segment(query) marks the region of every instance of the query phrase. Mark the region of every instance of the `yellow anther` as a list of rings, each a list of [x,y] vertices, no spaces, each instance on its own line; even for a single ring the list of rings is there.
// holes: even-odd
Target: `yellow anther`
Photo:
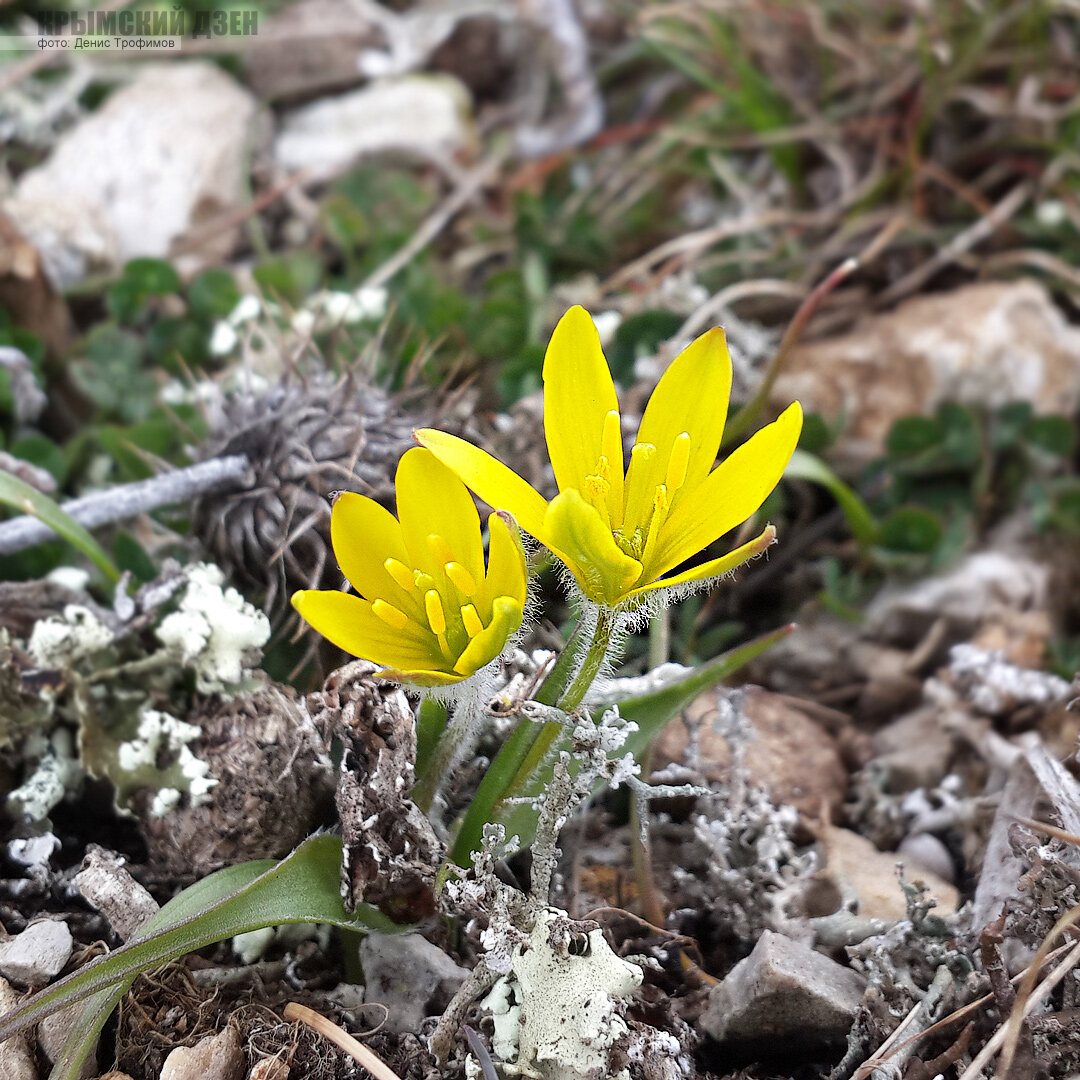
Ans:
[[[396,630],[403,630],[408,624],[409,620],[405,613],[382,599],[376,599],[372,604],[372,611],[377,617]]]
[[[610,527],[610,517],[607,499],[611,486],[609,480],[600,475],[590,474],[585,477],[584,486],[584,494],[589,503],[599,512],[606,526]]]
[[[435,588],[436,584],[435,580],[429,575],[419,570],[413,571],[413,583],[416,589],[424,593]]]
[[[654,445],[649,443],[635,443],[631,450],[631,460],[638,460],[642,463],[648,460],[655,453],[656,449]]]
[[[643,549],[643,558],[645,552],[652,551],[657,540],[659,533],[666,519],[670,505],[667,488],[663,485],[658,485],[654,491],[653,509],[647,535]]]
[[[427,538],[428,547],[435,559],[441,564],[445,564],[453,561],[454,557],[453,553],[444,537],[438,534],[430,534]]]
[[[610,479],[611,471],[609,460],[605,455],[601,455],[597,460],[596,471],[596,476],[606,481]]]
[[[410,590],[414,587],[414,572],[397,559],[387,558],[383,565],[390,577],[403,589]]]
[[[673,443],[668,463],[665,482],[667,489],[672,492],[678,490],[685,481],[690,452],[691,439],[689,433],[683,432],[676,437]]]
[[[622,460],[622,447],[620,417],[618,411],[610,410],[605,415],[602,435],[601,450],[602,458],[609,463]]]
[[[473,577],[465,567],[457,562],[449,561],[444,565],[444,570],[448,578],[463,595],[470,596],[474,594],[477,586]]]
[[[437,591],[433,589],[426,592],[424,597],[425,609],[430,628],[437,635],[443,635],[446,630],[446,621],[441,599]]]
[[[484,628],[476,609],[472,604],[468,604],[461,607],[460,612],[464,627],[470,639],[476,637]]]

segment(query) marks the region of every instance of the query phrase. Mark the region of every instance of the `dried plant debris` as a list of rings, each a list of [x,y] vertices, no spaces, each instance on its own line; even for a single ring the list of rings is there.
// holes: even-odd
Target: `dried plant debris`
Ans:
[[[393,920],[404,923],[420,921],[435,912],[434,882],[444,851],[429,821],[407,796],[414,783],[416,736],[414,714],[399,686],[373,677],[376,666],[361,660],[331,674],[322,693],[309,697],[316,725],[340,739],[344,746],[336,799],[344,840],[343,887],[346,901],[352,908],[362,902],[376,905]]]

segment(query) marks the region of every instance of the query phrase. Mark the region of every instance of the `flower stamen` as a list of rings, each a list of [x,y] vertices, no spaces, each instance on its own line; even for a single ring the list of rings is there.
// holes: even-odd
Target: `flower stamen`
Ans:
[[[404,590],[411,591],[415,586],[415,573],[397,559],[391,557],[384,561],[384,568],[391,578]]]
[[[454,561],[448,561],[444,566],[444,570],[451,583],[465,596],[472,596],[476,591],[476,583],[473,577],[463,565]]]
[[[454,561],[454,556],[453,552],[445,538],[438,534],[429,534],[427,537],[428,548],[438,563],[444,565]]]
[[[683,432],[674,439],[667,467],[665,483],[668,493],[672,494],[682,486],[686,478],[691,446],[691,437],[687,432]]]
[[[408,625],[409,620],[406,614],[393,605],[380,598],[372,602],[371,609],[374,614],[393,629],[402,630]]]
[[[464,628],[470,639],[474,638],[483,631],[484,626],[473,604],[467,604],[460,607],[460,612]]]
[[[425,593],[424,602],[427,619],[432,632],[438,636],[445,635],[447,625],[441,599],[437,591],[433,589]]]

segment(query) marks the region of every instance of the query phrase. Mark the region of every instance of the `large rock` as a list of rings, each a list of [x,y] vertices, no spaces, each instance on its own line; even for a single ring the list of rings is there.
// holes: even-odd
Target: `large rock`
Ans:
[[[216,1035],[205,1038],[193,1047],[178,1047],[171,1052],[165,1061],[160,1074],[160,1080],[242,1080],[246,1073],[246,1060],[237,1030],[230,1026]]]
[[[67,925],[64,921],[45,919],[31,924],[16,936],[0,944],[0,975],[14,983],[33,988],[44,986],[62,970],[70,958],[73,948],[73,938]]]
[[[878,455],[892,422],[903,416],[932,413],[939,403],[953,401],[993,409],[1012,401],[1029,401],[1037,412],[1071,414],[1080,404],[1080,330],[1068,324],[1040,283],[1028,280],[1011,283],[979,283],[952,292],[915,297],[886,314],[867,316],[846,335],[797,346],[770,397],[777,410],[794,399],[833,422],[842,418],[846,425],[836,449],[837,457],[855,465]]]
[[[384,80],[339,96],[320,99],[286,115],[274,146],[274,156],[279,166],[288,171],[304,168],[317,175],[330,174],[365,156],[393,152],[410,153],[425,157],[451,154],[473,146],[475,139],[471,121],[471,99],[463,84],[449,76],[410,76]]]
[[[41,252],[50,277],[60,287],[69,287],[94,269],[111,269],[134,257],[176,255],[184,236],[245,202],[247,165],[256,133],[258,106],[253,96],[213,63],[198,61],[145,65],[128,86],[116,91],[101,107],[63,137],[45,162],[24,174],[6,209]],[[238,235],[238,227],[204,230],[191,237],[192,263],[219,261],[230,255]]]
[[[700,1022],[702,1028],[717,1041],[742,1044],[761,1053],[778,1052],[778,1040],[784,1040],[783,1052],[842,1044],[860,1008],[865,984],[859,975],[807,946],[766,929],[749,956],[738,963],[718,986],[713,987]]]
[[[837,811],[845,798],[848,777],[836,739],[802,709],[795,700],[757,687],[748,687],[742,696],[742,709],[753,730],[746,746],[745,765],[751,780],[767,789],[773,803],[794,805],[808,820],[815,820],[825,811]],[[725,783],[730,780],[731,748],[722,733],[716,731],[711,719],[717,708],[715,692],[707,692],[690,705],[685,714],[667,725],[655,744],[653,759],[657,770],[672,762],[686,763],[691,729],[696,726],[696,761],[707,781]]]

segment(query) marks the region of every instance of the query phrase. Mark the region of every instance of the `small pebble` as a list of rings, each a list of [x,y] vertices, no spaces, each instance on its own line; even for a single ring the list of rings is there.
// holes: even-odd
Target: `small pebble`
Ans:
[[[268,1057],[260,1060],[252,1067],[248,1075],[248,1080],[288,1080],[290,1070],[288,1064],[279,1057]]]
[[[240,1038],[235,1028],[228,1027],[217,1035],[205,1038],[193,1047],[179,1047],[173,1050],[166,1059],[160,1074],[160,1080],[243,1080],[246,1074],[246,1060],[241,1045]]]
[[[64,921],[44,920],[33,923],[13,938],[0,944],[0,974],[14,983],[34,988],[45,986],[64,968],[70,958],[73,948],[73,938],[67,925]]]

